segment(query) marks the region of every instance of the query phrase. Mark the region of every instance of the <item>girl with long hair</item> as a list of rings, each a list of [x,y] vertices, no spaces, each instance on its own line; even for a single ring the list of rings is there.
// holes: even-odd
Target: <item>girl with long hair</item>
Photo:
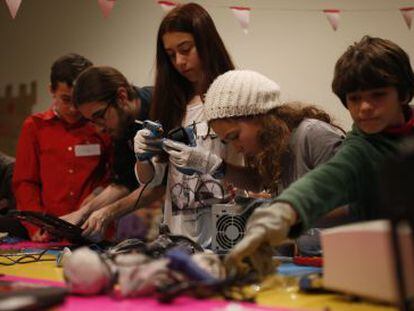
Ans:
[[[208,88],[216,77],[234,68],[232,61],[219,35],[212,19],[205,9],[194,3],[179,5],[165,16],[160,25],[157,38],[156,75],[153,99],[149,119],[159,122],[162,126],[165,134],[178,127],[190,127],[195,134],[196,145],[221,158],[231,159],[232,153],[213,132],[209,132],[207,123],[204,116],[204,107],[202,99]],[[164,223],[167,224],[173,234],[181,234],[191,238],[206,248],[211,244],[211,205],[222,201],[228,196],[226,188],[221,182],[206,172],[199,171],[191,175],[185,174],[169,162],[167,155],[163,150],[160,139],[154,139],[147,128],[137,132],[135,139],[135,150],[136,154],[158,153],[158,155],[150,160],[137,161],[136,172],[139,182],[148,184],[149,188],[161,184],[165,185]]]

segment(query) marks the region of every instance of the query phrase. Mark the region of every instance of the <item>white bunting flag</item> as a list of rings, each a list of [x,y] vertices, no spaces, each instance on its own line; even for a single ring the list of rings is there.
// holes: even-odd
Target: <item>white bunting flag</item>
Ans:
[[[322,11],[325,13],[325,14],[328,20],[334,31],[336,31],[338,27],[340,16],[340,10],[334,9],[326,9]]]
[[[400,8],[400,11],[403,17],[405,22],[409,29],[411,29],[411,25],[413,13],[414,11],[414,7],[403,7],[405,8]]]
[[[7,6],[10,12],[12,18],[15,19],[18,10],[21,4],[22,0],[5,0]]]
[[[250,14],[251,8],[247,7],[232,6],[230,8],[232,11],[234,15],[239,22],[245,34],[249,33],[248,32],[248,28],[250,21]]]
[[[164,12],[168,13],[170,11],[174,8],[176,7],[177,3],[169,1],[158,1],[156,2],[160,5]]]
[[[104,17],[107,18],[111,12],[115,4],[116,0],[98,0],[99,5],[101,10]]]

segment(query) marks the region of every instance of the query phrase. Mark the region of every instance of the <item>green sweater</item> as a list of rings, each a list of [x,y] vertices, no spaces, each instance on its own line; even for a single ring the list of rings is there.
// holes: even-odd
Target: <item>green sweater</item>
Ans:
[[[373,219],[378,216],[377,209],[380,203],[379,192],[379,179],[381,168],[385,160],[395,155],[402,140],[401,136],[382,134],[367,135],[354,126],[352,131],[348,133],[346,138],[337,154],[326,163],[313,170],[292,184],[274,200],[290,203],[299,215],[301,221],[300,226],[292,229],[291,235],[295,236],[301,231],[311,227],[316,220],[335,208],[350,203],[353,212],[358,219]]]

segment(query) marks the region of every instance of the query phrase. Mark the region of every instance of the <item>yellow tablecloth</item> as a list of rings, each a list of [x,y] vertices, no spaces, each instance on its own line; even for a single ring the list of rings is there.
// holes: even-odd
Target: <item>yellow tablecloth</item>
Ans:
[[[249,290],[257,292],[257,304],[264,306],[273,306],[297,308],[308,310],[369,311],[386,311],[397,310],[397,308],[382,305],[364,301],[349,301],[345,296],[337,294],[306,294],[298,292],[297,279],[293,277],[280,276],[278,275],[267,279],[259,286],[253,284]],[[42,262],[36,262],[24,264],[18,264],[11,266],[4,266],[0,265],[0,273],[10,275],[54,281],[63,281],[62,269],[57,267],[55,261],[46,261]],[[46,255],[41,259],[54,259],[55,257],[51,255]],[[4,258],[0,258],[0,262],[8,262]]]

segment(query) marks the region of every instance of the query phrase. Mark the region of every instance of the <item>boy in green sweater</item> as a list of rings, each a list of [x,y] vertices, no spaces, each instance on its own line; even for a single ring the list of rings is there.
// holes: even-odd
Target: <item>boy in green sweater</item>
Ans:
[[[381,167],[384,161],[396,154],[399,147],[405,136],[414,132],[414,119],[409,105],[414,93],[414,74],[407,53],[394,43],[384,39],[365,36],[362,40],[349,47],[336,63],[332,88],[334,92],[349,111],[354,122],[352,129],[348,134],[339,151],[331,160],[315,169],[294,183],[279,196],[254,211],[248,222],[245,236],[226,257],[227,266],[241,271],[245,266],[242,259],[249,257],[252,264],[262,274],[273,273],[270,247],[279,244],[289,237],[294,237],[312,226],[315,221],[338,206],[350,204],[353,212],[361,220],[374,219],[378,217],[379,196],[378,192]]]

